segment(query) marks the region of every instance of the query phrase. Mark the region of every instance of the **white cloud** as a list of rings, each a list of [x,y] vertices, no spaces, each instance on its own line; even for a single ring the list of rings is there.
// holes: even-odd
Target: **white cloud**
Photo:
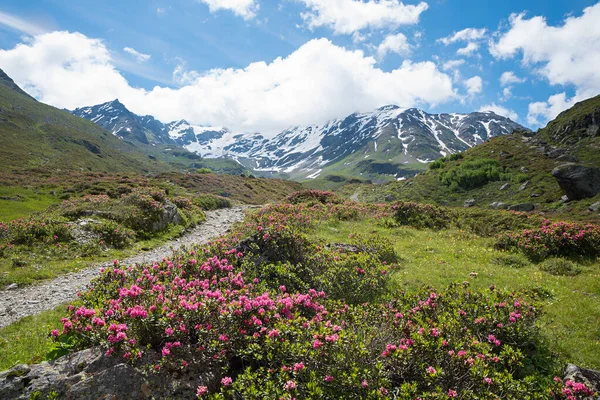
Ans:
[[[445,45],[449,45],[456,42],[460,41],[464,41],[471,42],[480,40],[486,37],[487,31],[485,28],[479,29],[471,28],[467,28],[460,31],[454,33],[449,36],[437,40]]]
[[[442,69],[446,71],[449,70],[455,69],[459,67],[465,63],[465,60],[461,59],[458,59],[454,60],[450,60],[446,62],[442,65]]]
[[[433,62],[403,62],[397,69],[387,72],[377,68],[375,59],[364,55],[363,51],[353,51],[334,45],[327,39],[311,40],[286,57],[267,62],[255,62],[242,69],[216,69],[199,73],[181,68],[176,72],[184,86],[179,88],[155,87],[149,91],[132,87],[114,66],[108,50],[102,41],[88,38],[80,33],[55,32],[35,37],[30,43],[21,44],[10,50],[0,50],[0,65],[21,86],[42,101],[58,107],[72,109],[79,106],[96,104],[118,98],[134,112],[142,115],[150,114],[165,122],[184,118],[193,123],[228,127],[235,131],[258,131],[271,134],[294,125],[321,123],[357,111],[367,111],[386,104],[397,104],[405,107],[435,105],[449,101],[457,97],[450,77],[438,70]]]
[[[511,87],[505,87],[503,90],[503,95],[502,93],[501,101],[508,101],[511,97],[512,99],[512,91]]]
[[[567,98],[565,93],[561,93],[549,97],[548,101],[530,103],[528,109],[528,114],[527,119],[529,124],[533,126],[539,126],[556,117],[561,112],[568,108],[572,107],[576,101],[574,98],[568,99]]]
[[[420,14],[429,8],[426,2],[421,2],[416,5],[406,5],[398,0],[295,0],[304,4],[312,11],[300,14],[311,30],[317,27],[329,27],[337,34],[351,34],[366,28],[386,28],[393,29],[403,25],[414,24],[418,23]]]
[[[480,107],[478,111],[482,112],[491,111],[499,115],[507,117],[513,121],[517,121],[518,119],[518,115],[515,111],[496,104],[494,103],[490,103],[492,104],[485,105],[481,107]]]
[[[380,58],[384,58],[387,53],[394,53],[402,55],[406,55],[411,52],[412,46],[408,42],[407,37],[401,33],[396,34],[387,36],[384,40],[378,47],[377,51]]]
[[[461,56],[469,56],[476,52],[478,50],[479,50],[480,45],[479,44],[474,42],[469,42],[466,47],[458,49],[456,53]]]
[[[13,30],[33,36],[36,35],[41,34],[47,31],[42,27],[12,15],[0,11],[0,25],[5,26]]]
[[[151,57],[151,55],[141,53],[130,47],[126,47],[122,50],[124,51],[132,56],[139,62],[144,62],[148,61]]]
[[[510,71],[507,71],[502,74],[500,78],[500,82],[502,86],[507,86],[512,84],[516,84],[523,83],[528,79],[524,78],[520,78],[516,76],[514,72]]]
[[[537,16],[527,19],[524,14],[511,14],[509,30],[500,35],[498,40],[490,43],[490,53],[498,59],[512,58],[521,54],[523,64],[534,69],[537,74],[545,78],[551,85],[570,86],[575,87],[575,96],[568,101],[564,92],[550,97],[547,101],[532,103],[529,112],[531,123],[536,122],[541,123],[553,118],[562,110],[577,101],[600,94],[600,24],[600,2],[593,6],[585,8],[581,17],[570,16],[565,19],[563,24],[555,26],[548,25],[545,17]]]
[[[259,9],[259,6],[256,0],[196,0],[198,1],[207,5],[208,5],[211,14],[220,10],[227,10],[231,11],[235,14],[242,17],[247,20],[254,18]]]
[[[467,92],[469,96],[473,96],[476,94],[481,93],[483,87],[483,83],[482,78],[478,76],[474,76],[474,77],[467,79],[463,82],[464,86],[467,88]]]

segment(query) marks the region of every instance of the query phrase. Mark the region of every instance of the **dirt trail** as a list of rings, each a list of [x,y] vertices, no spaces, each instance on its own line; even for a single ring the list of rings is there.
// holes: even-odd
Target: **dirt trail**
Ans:
[[[34,315],[53,308],[76,297],[76,293],[87,285],[92,278],[96,276],[102,266],[111,265],[104,263],[78,272],[67,274],[42,284],[9,290],[0,290],[0,327],[4,327],[25,316]],[[206,212],[206,221],[183,236],[168,242],[162,246],[147,252],[140,253],[124,260],[120,260],[122,264],[142,263],[161,259],[170,256],[174,250],[197,243],[203,243],[224,233],[236,222],[241,221],[247,208],[233,208]]]

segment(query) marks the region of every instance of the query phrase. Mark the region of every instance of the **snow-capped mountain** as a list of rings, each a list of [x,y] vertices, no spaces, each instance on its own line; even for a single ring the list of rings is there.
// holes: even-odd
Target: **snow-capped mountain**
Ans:
[[[117,98],[116,100],[102,104],[94,106],[80,108],[70,111],[75,115],[87,119],[101,126],[112,133],[116,136],[124,140],[135,141],[146,144],[161,143],[174,143],[170,138],[164,124],[150,116],[139,116],[129,111]]]
[[[97,106],[78,109],[73,113],[100,124],[120,137],[138,139],[140,132],[144,132],[147,141],[150,131],[152,139],[163,143],[175,143],[206,158],[232,158],[248,168],[260,173],[269,173],[299,178],[315,178],[326,173],[342,173],[346,175],[361,175],[370,178],[383,175],[393,176],[397,178],[414,174],[423,168],[424,164],[446,155],[463,151],[494,136],[512,133],[515,129],[526,129],[507,118],[491,112],[476,112],[468,114],[430,114],[415,108],[405,109],[392,105],[382,107],[372,112],[352,114],[344,118],[332,120],[325,124],[290,128],[270,138],[257,133],[234,133],[222,127],[206,127],[190,124],[184,120],[164,124],[150,116],[140,117],[130,112],[118,101]]]

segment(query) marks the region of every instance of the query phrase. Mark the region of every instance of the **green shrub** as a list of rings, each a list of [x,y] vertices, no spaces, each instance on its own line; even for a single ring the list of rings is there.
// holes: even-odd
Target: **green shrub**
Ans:
[[[411,202],[395,202],[397,203],[392,203],[390,207],[393,218],[397,224],[411,226],[417,228],[422,228],[439,229],[448,227],[451,221],[449,213],[446,208],[425,204],[422,204]]]
[[[575,263],[569,260],[562,258],[551,258],[542,262],[539,266],[540,269],[552,275],[559,276],[574,276],[579,274],[581,270]]]
[[[224,197],[215,195],[207,194],[201,194],[193,197],[192,200],[193,204],[207,211],[225,208],[231,208],[232,204],[230,200]]]
[[[505,267],[516,268],[522,268],[529,265],[529,260],[522,255],[518,254],[514,254],[508,253],[509,254],[504,254],[500,256],[497,256],[492,259],[493,264]]]
[[[98,234],[99,240],[105,244],[105,245],[120,249],[130,246],[136,237],[136,233],[132,230],[123,226],[115,221],[108,220],[104,220],[99,223],[91,225],[92,231]]]
[[[209,174],[214,172],[209,168],[204,167],[199,169],[196,172],[199,174]]]
[[[480,187],[490,182],[510,179],[510,174],[505,171],[498,161],[490,159],[475,159],[464,161],[459,165],[440,174],[440,182],[445,185],[450,187],[451,190],[456,191],[460,189],[468,190]]]
[[[538,227],[543,222],[543,218],[537,215],[533,215],[525,213],[501,210],[489,210],[473,208],[467,209],[457,209],[453,210],[452,221],[457,228],[469,231],[481,236],[494,236],[509,231],[513,231]]]
[[[291,204],[295,204],[306,203],[313,204],[317,203],[326,204],[338,204],[344,201],[335,194],[335,193],[327,191],[313,190],[305,190],[303,191],[295,192],[290,195],[286,198],[286,201]]]

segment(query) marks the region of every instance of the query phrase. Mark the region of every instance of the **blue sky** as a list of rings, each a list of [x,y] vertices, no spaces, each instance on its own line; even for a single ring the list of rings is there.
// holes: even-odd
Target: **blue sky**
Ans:
[[[184,118],[198,124],[227,126],[234,130],[274,132],[298,124],[319,123],[357,111],[368,111],[388,103],[422,108],[430,112],[468,112],[489,108],[534,129],[577,101],[600,93],[600,27],[600,2],[579,0],[561,1],[501,1],[433,0],[401,2],[397,0],[161,0],[134,1],[4,0],[0,6],[0,66],[34,97],[58,107],[73,108],[118,98],[136,113],[154,115],[165,121]]]

